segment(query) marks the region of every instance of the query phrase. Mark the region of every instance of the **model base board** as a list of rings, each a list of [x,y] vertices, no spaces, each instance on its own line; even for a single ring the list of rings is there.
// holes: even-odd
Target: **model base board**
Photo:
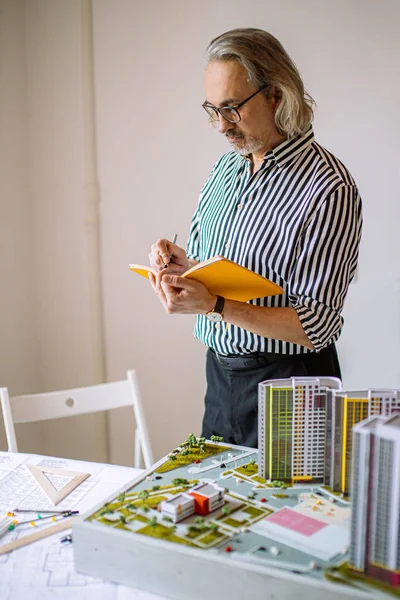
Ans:
[[[282,482],[268,482],[258,476],[257,449],[203,441],[199,444],[184,444],[136,479],[116,496],[108,499],[89,514],[77,520],[73,526],[75,563],[77,571],[179,600],[203,600],[207,597],[254,600],[321,600],[342,600],[375,598],[378,588],[365,579],[352,576],[347,566],[350,531],[350,503],[315,484],[298,484],[291,486]]]

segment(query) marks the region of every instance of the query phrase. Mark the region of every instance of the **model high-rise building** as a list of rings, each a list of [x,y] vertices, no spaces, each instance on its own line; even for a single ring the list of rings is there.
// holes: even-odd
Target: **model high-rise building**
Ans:
[[[379,415],[388,416],[400,411],[400,390],[390,389],[383,389],[379,390],[373,389],[368,390],[369,408],[369,412],[368,416],[371,417],[375,415]]]
[[[323,481],[325,472],[326,409],[332,403],[331,396],[334,390],[341,390],[341,381],[336,378],[328,378],[306,377],[266,381],[259,384],[259,475],[270,480],[304,481],[308,480]]]
[[[393,586],[400,586],[400,414],[395,414],[389,417],[376,416],[355,425],[353,445],[352,504],[352,512],[350,562],[351,567],[368,575],[386,582]]]
[[[369,396],[367,391],[357,391],[347,392],[340,390],[335,390],[327,407],[326,432],[325,465],[324,481],[333,491],[348,495],[350,488],[352,453],[352,430],[353,426],[368,417]]]
[[[325,464],[325,482],[333,491],[348,495],[350,490],[351,469],[352,461],[352,428],[357,423],[375,415],[382,415],[387,416],[400,411],[400,391],[388,389],[370,389],[362,391],[335,391],[332,397],[332,404],[327,405],[327,434]]]
[[[350,490],[353,439],[352,432],[354,425],[373,415],[390,415],[400,411],[400,390],[383,390],[343,391],[340,386],[340,381],[335,378],[297,377],[286,379],[265,381],[259,384],[259,476],[272,480],[284,480],[293,482],[310,480],[322,482],[336,492],[348,495]]]

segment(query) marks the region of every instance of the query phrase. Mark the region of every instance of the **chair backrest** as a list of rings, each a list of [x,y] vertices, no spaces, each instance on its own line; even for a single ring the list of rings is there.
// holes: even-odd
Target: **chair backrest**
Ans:
[[[0,388],[0,397],[9,452],[18,452],[14,425],[18,423],[27,423],[110,410],[117,408],[132,406],[136,422],[134,467],[140,467],[140,457],[142,456],[145,467],[149,468],[154,462],[146,421],[140,396],[136,374],[134,370],[127,370],[127,379],[120,381],[40,394],[25,395],[10,397],[7,388]]]

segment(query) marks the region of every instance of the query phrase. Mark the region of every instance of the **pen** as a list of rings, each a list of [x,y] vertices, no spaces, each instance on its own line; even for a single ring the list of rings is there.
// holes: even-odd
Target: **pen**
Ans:
[[[57,517],[63,517],[63,518],[78,514],[79,514],[79,511],[72,511],[68,510],[61,513],[56,513],[53,515],[49,515],[42,517],[39,513],[37,518],[29,521],[22,521],[17,524],[20,525],[28,523],[44,522],[43,521],[50,519],[56,520]]]
[[[53,514],[48,515],[43,517],[38,513],[37,518],[30,520],[23,521],[19,521],[15,520],[10,525],[8,529],[12,530],[19,526],[29,524],[35,526],[40,523],[41,524],[45,521],[49,519],[56,521],[58,517],[69,517],[80,513],[77,509],[76,511],[71,510],[67,510],[62,512],[56,512]]]
[[[177,238],[177,234],[175,233],[172,240],[172,244],[176,244]],[[172,256],[173,256],[171,253],[170,258],[170,262],[174,262],[172,260]],[[167,268],[169,263],[164,265],[164,268]]]
[[[12,512],[24,513],[28,513],[33,512],[46,514],[44,513],[51,513],[52,515],[56,515],[69,516],[73,514],[78,514],[79,512],[80,511],[65,510],[59,511],[55,510],[51,510],[29,509],[22,509],[16,508],[12,510],[14,511]]]

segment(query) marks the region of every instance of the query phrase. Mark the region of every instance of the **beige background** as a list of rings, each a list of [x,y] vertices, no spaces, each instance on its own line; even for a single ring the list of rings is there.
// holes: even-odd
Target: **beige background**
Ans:
[[[256,26],[269,30],[280,39],[299,66],[307,87],[318,103],[315,124],[317,140],[338,155],[355,176],[364,200],[365,227],[357,281],[351,286],[345,311],[345,329],[339,344],[346,388],[400,386],[398,355],[400,331],[399,153],[400,41],[398,34],[400,3],[394,0],[205,0],[147,0],[93,0],[94,76],[97,168],[100,196],[102,334],[104,342],[106,380],[122,379],[127,368],[134,367],[138,373],[155,455],[162,456],[191,430],[199,434],[204,390],[204,347],[192,337],[193,318],[164,314],[147,283],[128,271],[128,262],[146,262],[150,246],[157,238],[177,234],[184,246],[200,188],[217,157],[228,148],[224,140],[208,128],[202,109],[205,46],[214,36],[235,26]],[[87,216],[85,207],[84,112],[82,45],[82,7],[86,0],[0,0],[0,384],[15,394],[83,385],[98,382],[98,348],[94,348],[93,325],[97,317],[88,283],[93,274],[87,260]],[[130,464],[133,449],[131,415],[124,411],[110,418],[103,415],[65,422],[18,426],[20,450]],[[0,425],[0,449],[7,448]]]

